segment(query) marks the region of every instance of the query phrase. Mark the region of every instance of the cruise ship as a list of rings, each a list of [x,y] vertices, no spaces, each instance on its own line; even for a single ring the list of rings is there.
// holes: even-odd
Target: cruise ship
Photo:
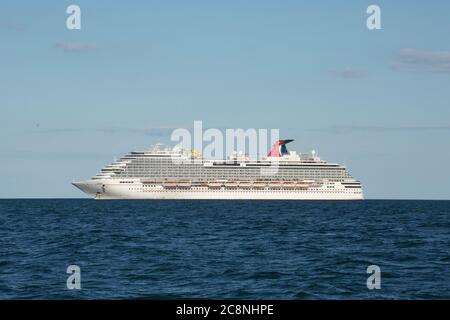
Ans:
[[[204,159],[201,154],[192,150],[162,148],[158,145],[148,151],[134,151],[105,167],[96,175],[87,181],[73,182],[76,187],[95,199],[212,199],[235,200],[360,200],[364,198],[361,183],[352,177],[345,167],[336,163],[330,163],[319,158],[315,151],[305,154],[287,150],[286,144],[294,140],[278,140],[265,158],[256,160],[240,153],[235,153],[223,160]]]

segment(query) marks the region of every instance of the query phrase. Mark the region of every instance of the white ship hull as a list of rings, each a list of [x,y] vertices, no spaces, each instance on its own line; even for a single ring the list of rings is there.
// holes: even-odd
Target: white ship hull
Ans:
[[[334,190],[323,188],[319,188],[311,190],[232,190],[221,189],[213,190],[206,187],[184,190],[168,190],[160,186],[145,188],[142,183],[124,184],[108,181],[99,182],[91,180],[73,184],[95,199],[99,200],[128,199],[151,199],[155,200],[162,199],[173,200],[177,199],[182,200],[363,200],[363,194],[361,189],[348,189],[344,187],[338,187]]]

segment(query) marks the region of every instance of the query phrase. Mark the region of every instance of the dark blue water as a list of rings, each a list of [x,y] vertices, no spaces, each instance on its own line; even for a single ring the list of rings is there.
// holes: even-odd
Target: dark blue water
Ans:
[[[333,202],[157,201],[32,200],[0,200],[0,299],[53,299],[146,298],[165,299],[188,298],[283,299],[410,299],[450,298],[450,201],[379,201]],[[71,263],[81,267],[81,290],[68,290],[66,269]],[[373,263],[381,268],[381,290],[368,290],[366,268]]]

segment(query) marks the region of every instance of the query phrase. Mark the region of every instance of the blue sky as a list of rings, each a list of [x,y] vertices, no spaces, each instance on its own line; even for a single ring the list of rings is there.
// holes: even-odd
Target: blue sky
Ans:
[[[450,199],[450,41],[450,3],[446,1],[242,1],[17,1],[3,1],[0,5],[0,105],[1,110],[0,143],[0,197],[83,197],[80,191],[71,186],[70,181],[89,178],[107,163],[133,149],[143,149],[159,141],[168,141],[166,128],[192,127],[194,120],[202,120],[206,127],[231,128],[280,128],[283,137],[296,139],[289,147],[302,151],[315,149],[327,160],[346,164],[352,174],[363,182],[367,198],[397,198]],[[82,14],[82,30],[66,30],[66,7],[71,4],[80,5]],[[382,30],[369,31],[366,27],[366,9],[371,3],[381,6]]]

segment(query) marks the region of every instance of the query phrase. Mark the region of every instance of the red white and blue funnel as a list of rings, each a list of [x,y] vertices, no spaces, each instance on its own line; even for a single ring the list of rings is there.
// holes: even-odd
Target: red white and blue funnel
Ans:
[[[268,154],[267,156],[270,157],[281,157],[285,155],[288,155],[289,153],[286,147],[286,144],[291,142],[295,140],[289,139],[286,140],[279,140],[274,144],[272,149]]]

